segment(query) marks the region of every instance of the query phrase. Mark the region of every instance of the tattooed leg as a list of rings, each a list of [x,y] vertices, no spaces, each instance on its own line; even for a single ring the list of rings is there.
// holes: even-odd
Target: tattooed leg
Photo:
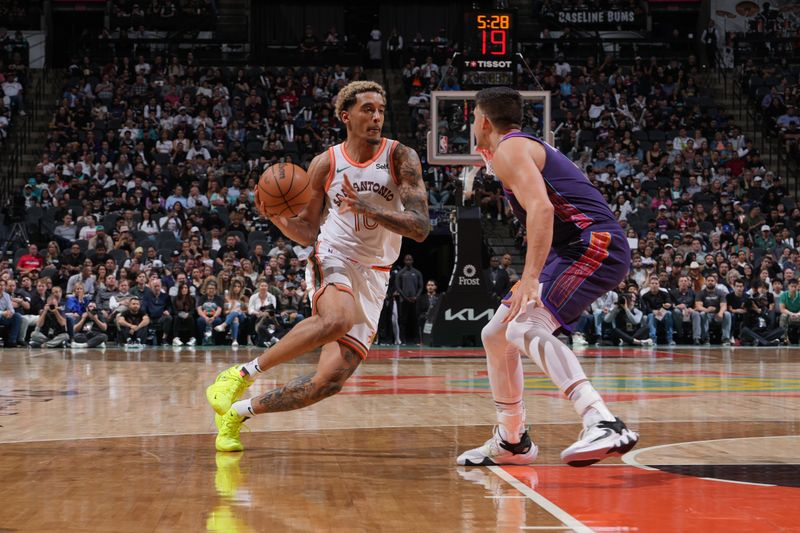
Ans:
[[[318,366],[315,373],[302,376],[293,379],[281,387],[268,392],[251,400],[252,411],[256,414],[294,410],[306,407],[333,395],[340,391],[344,383],[353,373],[361,362],[361,358],[349,348],[335,342],[326,344],[323,348]]]

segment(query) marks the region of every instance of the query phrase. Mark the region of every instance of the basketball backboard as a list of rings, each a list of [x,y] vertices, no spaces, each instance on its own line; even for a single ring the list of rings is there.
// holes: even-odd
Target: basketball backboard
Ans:
[[[476,149],[475,140],[472,130],[472,117],[477,91],[433,91],[431,95],[430,110],[431,123],[427,140],[427,162],[432,165],[475,165],[483,162]],[[552,144],[551,119],[551,94],[547,91],[521,91],[523,99],[523,131],[530,133]]]

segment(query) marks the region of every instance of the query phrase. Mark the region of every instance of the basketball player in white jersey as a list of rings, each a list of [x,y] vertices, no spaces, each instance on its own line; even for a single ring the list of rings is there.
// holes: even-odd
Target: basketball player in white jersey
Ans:
[[[390,267],[398,258],[403,236],[422,242],[430,231],[427,197],[417,153],[403,144],[381,137],[385,107],[385,92],[378,83],[357,80],[344,87],[336,97],[336,115],[347,128],[347,140],[312,159],[308,172],[313,194],[303,211],[294,218],[273,217],[273,222],[289,238],[303,245],[315,244],[305,275],[312,290],[313,315],[297,324],[281,341],[247,364],[234,366],[221,373],[207,391],[207,398],[217,414],[215,418],[219,432],[215,441],[218,451],[238,451],[243,449],[239,434],[242,421],[257,414],[300,409],[337,393],[367,355],[376,330],[388,284]],[[262,372],[321,346],[322,350],[315,373],[293,379],[283,386],[247,400],[236,401]]]

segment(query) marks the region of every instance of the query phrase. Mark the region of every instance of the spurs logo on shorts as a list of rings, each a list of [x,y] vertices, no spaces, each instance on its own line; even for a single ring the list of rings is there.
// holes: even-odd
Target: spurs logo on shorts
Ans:
[[[324,218],[314,251],[309,259],[306,275],[308,284],[312,291],[312,307],[328,285],[334,284],[338,289],[353,293],[358,313],[353,328],[339,341],[365,358],[374,337],[388,284],[390,267],[398,258],[402,240],[401,236],[384,228],[363,214],[341,213],[339,209],[343,195],[342,189],[345,175],[358,193],[374,203],[399,212],[403,210],[397,182],[393,173],[392,154],[398,142],[383,138],[375,156],[369,161],[357,163],[346,154],[342,144],[330,148],[331,169],[326,184],[326,197]]]

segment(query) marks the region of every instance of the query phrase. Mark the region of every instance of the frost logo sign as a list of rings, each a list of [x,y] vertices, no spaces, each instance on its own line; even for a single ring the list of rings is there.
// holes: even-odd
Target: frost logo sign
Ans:
[[[478,286],[481,284],[480,277],[476,277],[477,271],[476,267],[472,264],[468,264],[463,267],[462,271],[462,275],[458,277],[458,286]]]

